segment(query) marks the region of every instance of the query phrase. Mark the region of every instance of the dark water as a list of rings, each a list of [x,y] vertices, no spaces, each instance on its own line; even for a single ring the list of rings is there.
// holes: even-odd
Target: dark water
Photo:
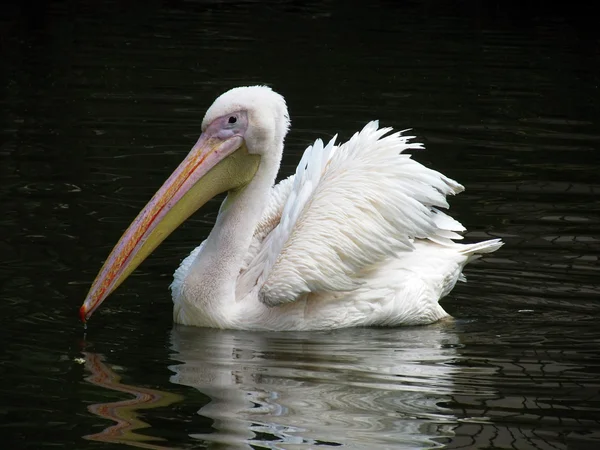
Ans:
[[[0,218],[0,435],[5,448],[330,448],[488,448],[541,449],[596,448],[600,443],[600,266],[598,261],[600,233],[600,42],[594,13],[568,4],[551,8],[548,2],[368,2],[357,8],[340,1],[272,3],[170,0],[127,5],[123,2],[30,2],[0,6],[0,164],[2,211]],[[126,226],[196,140],[204,110],[220,92],[239,84],[268,83],[286,96],[294,122],[281,175],[290,175],[302,151],[313,139],[339,133],[345,139],[371,119],[399,128],[412,127],[429,148],[415,157],[465,184],[467,191],[452,200],[452,214],[469,227],[468,238],[502,237],[507,245],[494,255],[468,266],[468,284],[461,284],[442,303],[457,319],[427,327],[347,330],[316,333],[253,333],[173,327],[168,283],[181,258],[207,235],[219,204],[211,203],[177,232],[102,306],[85,334],[75,315],[98,268]]]

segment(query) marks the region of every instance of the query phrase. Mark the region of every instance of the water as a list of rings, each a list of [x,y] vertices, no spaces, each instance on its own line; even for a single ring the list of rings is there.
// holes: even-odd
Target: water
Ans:
[[[352,9],[343,2],[184,2],[175,0],[134,6],[115,2],[68,2],[3,4],[0,8],[1,89],[0,138],[1,216],[0,259],[0,434],[9,448],[319,448],[504,448],[527,449],[596,448],[600,440],[598,292],[599,189],[600,43],[592,12],[529,2],[372,2]],[[180,259],[205,237],[217,212],[218,200],[211,203],[173,235],[97,313],[86,332],[77,320],[77,309],[102,262],[126,226],[196,140],[204,110],[219,93],[238,84],[269,83],[286,96],[293,123],[281,176],[291,174],[302,150],[316,137],[349,136],[372,118],[398,128],[412,127],[428,148],[415,158],[462,182],[468,190],[451,201],[451,213],[469,227],[468,238],[502,237],[507,244],[496,254],[468,266],[468,283],[459,285],[442,303],[456,320],[418,328],[344,330],[316,333],[253,333],[174,327],[167,285]]]

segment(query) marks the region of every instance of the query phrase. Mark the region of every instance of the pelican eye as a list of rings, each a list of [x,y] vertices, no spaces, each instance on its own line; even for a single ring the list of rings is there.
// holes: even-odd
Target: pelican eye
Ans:
[[[233,124],[237,122],[237,118],[235,116],[231,116],[230,118],[229,116],[228,122],[229,124]]]

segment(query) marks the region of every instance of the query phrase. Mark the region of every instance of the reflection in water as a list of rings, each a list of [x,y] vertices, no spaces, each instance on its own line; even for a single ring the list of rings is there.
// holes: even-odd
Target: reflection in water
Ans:
[[[211,448],[251,448],[255,447],[286,448],[321,446],[342,446],[349,448],[392,448],[428,448],[439,446],[432,438],[451,437],[456,418],[439,403],[451,401],[455,368],[450,363],[456,354],[457,336],[446,329],[453,324],[447,323],[433,326],[401,329],[373,329],[343,330],[326,333],[272,333],[234,332],[176,326],[172,332],[173,358],[182,362],[171,367],[174,372],[171,382],[196,388],[210,398],[210,402],[199,410],[198,414],[213,420],[212,433],[199,432],[191,437],[207,442]]]
[[[135,395],[133,400],[92,405],[89,411],[118,423],[86,439],[147,448],[165,449],[180,446],[183,437],[175,430],[185,423],[183,447],[292,449],[341,446],[348,449],[419,448],[470,449],[474,448],[555,449],[579,448],[597,439],[600,417],[594,410],[600,385],[596,373],[580,363],[586,357],[590,366],[598,365],[595,325],[578,322],[563,325],[558,334],[555,323],[546,326],[525,314],[520,323],[508,329],[503,321],[448,321],[425,327],[390,329],[355,329],[313,333],[282,333],[227,331],[177,326],[171,332],[172,355],[171,382],[199,390],[203,405],[196,414],[193,393],[166,416],[176,418],[165,425],[169,430],[152,429],[152,435],[170,435],[169,442],[149,443],[151,438],[134,432],[150,425],[138,419],[138,410],[165,406],[181,400],[180,396],[161,391],[121,384],[117,375],[96,354],[86,353],[86,368],[93,374],[86,380],[103,388]],[[165,390],[173,390],[164,378]]]
[[[136,430],[150,427],[151,426],[138,418],[138,411],[166,406],[176,402],[181,401],[181,397],[176,394],[130,385],[122,384],[119,377],[109,366],[104,363],[102,356],[94,353],[84,352],[86,369],[92,374],[86,380],[95,385],[108,389],[133,395],[133,399],[114,402],[93,404],[87,408],[90,412],[104,418],[112,420],[117,423],[96,434],[84,436],[85,439],[109,443],[118,443],[142,448],[155,449],[168,449],[168,447],[153,444],[149,442],[163,439],[135,433]]]

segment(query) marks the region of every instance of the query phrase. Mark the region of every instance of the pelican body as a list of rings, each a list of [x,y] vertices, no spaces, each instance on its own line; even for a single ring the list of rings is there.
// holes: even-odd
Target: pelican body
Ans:
[[[202,134],[191,151],[130,225],[109,256],[93,284],[79,313],[85,322],[99,306],[169,234],[212,197],[227,192],[213,228],[206,240],[186,257],[176,271],[171,287],[174,305],[173,319],[178,323],[203,327],[260,330],[312,330],[359,326],[393,326],[431,323],[448,316],[438,302],[461,280],[463,267],[479,255],[497,250],[503,244],[498,238],[472,244],[459,244],[464,226],[440,210],[449,206],[445,198],[465,189],[459,183],[414,161],[404,150],[422,148],[421,144],[410,142],[413,137],[370,122],[347,142],[337,145],[335,137],[326,144],[320,139],[306,149],[294,175],[275,185],[289,125],[289,115],[284,98],[265,86],[237,87],[219,96],[207,112],[202,123]]]

